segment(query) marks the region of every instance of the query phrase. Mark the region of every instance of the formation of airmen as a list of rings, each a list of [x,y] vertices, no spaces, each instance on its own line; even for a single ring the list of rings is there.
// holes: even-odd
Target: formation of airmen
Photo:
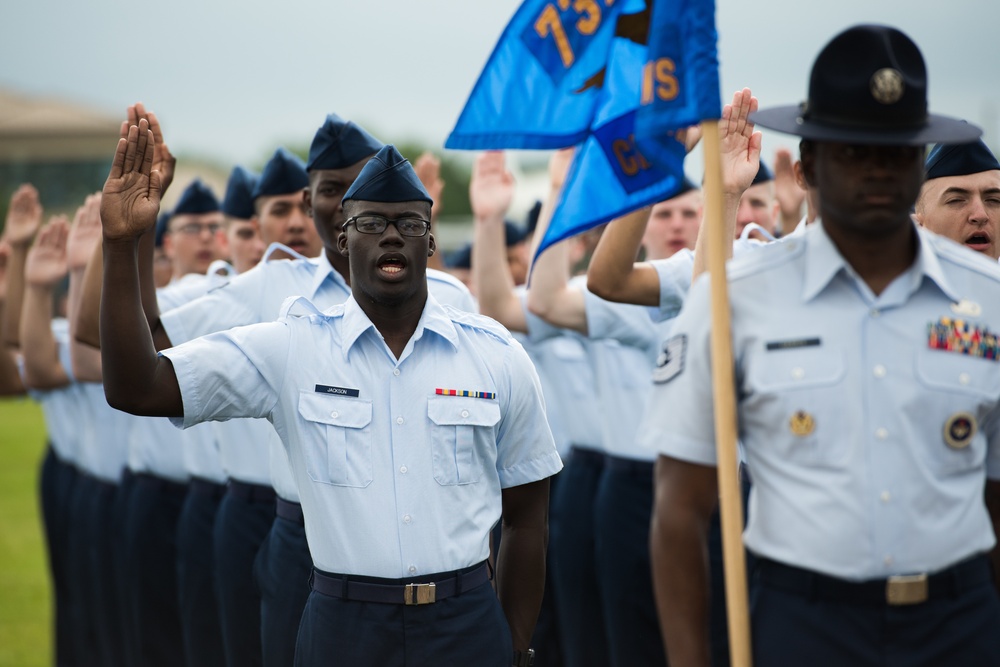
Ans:
[[[186,187],[171,212],[159,210],[175,165],[156,115],[140,104],[129,107],[107,182],[68,219],[43,220],[39,192],[24,184],[13,195],[2,238],[0,393],[28,393],[43,406],[50,444],[41,471],[41,499],[54,592],[56,665],[270,666],[587,666],[728,665],[709,337],[712,323],[702,235],[703,195],[690,181],[673,197],[552,247],[527,266],[569,172],[573,151],[556,152],[549,163],[550,192],[523,230],[506,220],[516,187],[499,151],[477,156],[470,186],[475,235],[463,252],[443,262],[433,234],[442,184],[433,158],[410,162],[355,123],[330,113],[314,135],[306,163],[280,148],[258,174],[234,167],[222,200],[198,179]],[[719,122],[738,419],[754,661],[759,665],[1000,665],[1000,605],[994,575],[1000,507],[1000,165],[972,124],[928,113],[925,65],[916,44],[895,28],[864,25],[848,29],[827,43],[815,61],[805,104],[762,110],[748,88],[736,93]],[[802,137],[798,158],[780,150],[769,170],[755,124]],[[66,303],[55,303],[57,286],[69,275]],[[700,139],[694,127],[682,137],[690,150]]]

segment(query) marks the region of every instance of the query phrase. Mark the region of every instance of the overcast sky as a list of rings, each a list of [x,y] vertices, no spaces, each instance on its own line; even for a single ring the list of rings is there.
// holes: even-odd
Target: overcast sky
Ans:
[[[129,1],[4,0],[0,5],[4,35],[0,43],[0,87],[79,102],[117,115],[132,101],[141,100],[159,114],[174,152],[203,154],[224,163],[258,163],[280,144],[306,144],[329,111],[360,122],[385,140],[419,139],[440,147],[456,119],[479,72],[519,0],[284,0],[168,0],[146,3]],[[999,0],[764,0],[716,0],[723,100],[739,87],[750,86],[763,106],[796,103],[804,99],[809,69],[818,49],[833,35],[853,23],[871,22],[895,24],[917,41],[928,63],[931,111],[967,118],[985,127],[988,141],[996,148],[1000,135],[1000,61],[998,50]],[[765,133],[765,155],[793,141]]]

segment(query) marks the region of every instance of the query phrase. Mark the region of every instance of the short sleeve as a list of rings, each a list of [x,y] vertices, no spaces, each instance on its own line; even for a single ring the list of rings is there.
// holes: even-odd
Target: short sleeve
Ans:
[[[710,348],[709,284],[707,275],[697,281],[679,315],[675,320],[670,336],[660,344],[653,374],[653,384],[650,403],[639,430],[640,444],[668,456],[694,463],[708,465],[716,464]]]
[[[690,250],[684,249],[666,259],[649,262],[656,271],[659,279],[659,306],[651,309],[651,315],[654,321],[660,322],[672,319],[679,314],[691,285],[691,278],[694,264],[693,260],[694,256]]]
[[[264,319],[258,311],[261,297],[265,290],[264,273],[259,266],[196,298],[160,314],[160,321],[171,342],[176,345],[212,333],[277,318],[277,311]]]
[[[497,469],[502,489],[517,486],[546,478],[558,472],[562,466],[546,417],[540,382],[535,369],[521,345],[513,341],[504,360],[504,370],[509,382],[505,395],[500,396],[502,412],[497,444]]]
[[[604,300],[589,291],[585,291],[585,301],[588,335],[591,340],[614,339],[624,345],[646,351],[652,350],[658,341],[657,325],[649,317],[644,307],[632,304],[617,303]]]
[[[183,404],[183,417],[170,420],[176,425],[185,428],[206,421],[223,421],[234,418],[266,418],[276,403],[279,390],[283,384],[290,342],[289,324],[285,322],[273,322],[242,327],[198,338],[160,353],[172,363],[181,393]]]

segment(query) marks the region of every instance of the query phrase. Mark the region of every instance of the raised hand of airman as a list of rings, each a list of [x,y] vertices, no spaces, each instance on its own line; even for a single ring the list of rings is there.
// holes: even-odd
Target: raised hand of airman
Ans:
[[[38,192],[31,184],[23,184],[16,190],[11,199],[4,229],[6,240],[13,246],[25,246],[31,243],[41,226],[43,213],[39,198]]]
[[[128,129],[127,137],[119,139],[109,176],[104,186],[100,210],[104,239],[109,242],[133,239],[137,240],[143,233],[154,229],[162,190],[159,172],[152,170],[155,152],[154,137],[147,119],[143,118]]]
[[[752,94],[748,87],[734,94],[732,102],[724,106],[722,117],[719,123],[723,188],[724,193],[740,196],[751,184],[759,168],[762,137],[760,132],[755,132],[753,123],[748,120],[748,115],[758,109],[758,100]]]
[[[101,192],[86,196],[84,205],[78,208],[68,235],[67,246],[67,263],[69,271],[85,269],[93,254],[94,249],[101,239],[101,221],[100,214]]]
[[[55,285],[67,275],[67,256],[66,251],[69,228],[68,219],[64,216],[55,216],[41,229],[35,242],[28,252],[25,268],[25,281],[27,285],[50,287]]]
[[[500,151],[487,151],[476,157],[470,180],[470,203],[474,216],[477,220],[490,219],[498,219],[502,220],[510,206],[514,195],[515,187],[513,175],[506,169],[504,152]]]

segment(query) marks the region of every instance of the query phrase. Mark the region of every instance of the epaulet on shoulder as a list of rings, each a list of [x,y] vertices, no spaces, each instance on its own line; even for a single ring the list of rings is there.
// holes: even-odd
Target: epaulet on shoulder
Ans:
[[[277,260],[290,258],[296,260],[307,260],[308,258],[287,246],[277,242],[273,242],[266,249],[261,263],[266,263]],[[277,258],[271,256],[277,251],[281,251],[287,254],[289,256]]]
[[[987,256],[977,252],[970,251],[960,244],[946,237],[927,232],[921,235],[921,239],[927,241],[932,244],[936,253],[940,258],[1000,282],[1000,264]]]
[[[767,243],[763,243],[732,258],[727,265],[727,274],[730,280],[734,280],[758,273],[765,270],[779,266],[799,256],[805,249],[805,244],[801,238],[790,238]]]
[[[450,284],[460,289],[465,290],[469,289],[459,279],[447,272],[434,269],[428,268],[426,272],[427,281],[435,281]]]
[[[514,340],[509,331],[495,320],[486,316],[462,310],[449,305],[441,304],[447,315],[456,325],[486,333],[506,345],[510,345]]]

